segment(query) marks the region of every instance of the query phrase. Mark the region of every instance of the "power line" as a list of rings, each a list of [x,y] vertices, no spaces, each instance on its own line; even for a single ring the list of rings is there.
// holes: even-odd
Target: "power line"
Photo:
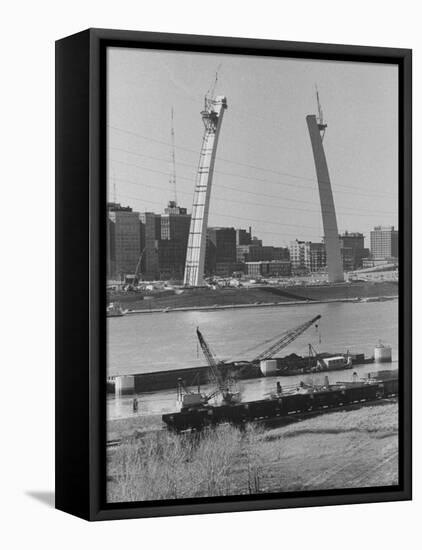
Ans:
[[[236,204],[242,204],[252,206],[258,206],[267,208],[271,208],[279,210],[281,207],[281,205],[269,204],[265,204],[253,202],[245,201],[240,201],[237,199],[229,199],[222,197],[217,197],[213,196],[212,200],[235,203]],[[151,188],[152,189],[161,189],[167,192],[167,188],[161,186],[128,180],[123,178],[115,178],[119,181],[132,185]],[[291,207],[289,210],[301,211],[305,212],[314,213],[320,215],[320,210],[314,210]],[[182,191],[181,192],[179,188],[179,194],[186,195],[192,198],[192,192]],[[345,216],[354,216],[354,213],[339,213],[340,215]],[[328,213],[328,210],[323,211]],[[143,200],[140,197],[139,200]],[[302,226],[300,223],[298,226]]]
[[[321,227],[312,226],[308,226],[301,224],[286,224],[278,222],[271,222],[263,220],[253,220],[262,223],[269,223],[284,226],[301,227],[305,227],[309,229],[318,229]],[[128,183],[134,183],[132,184],[137,185],[154,188],[165,189],[164,187],[160,187],[147,184],[132,182],[125,180],[121,180],[120,178],[116,178],[117,181],[125,181]],[[239,201],[224,199],[217,199],[218,200],[222,200],[225,202],[239,202]],[[247,204],[254,205],[254,203],[242,203]],[[183,194],[187,194],[187,192],[183,192]],[[236,218],[234,215],[231,217]],[[141,201],[144,199],[138,199]],[[246,219],[244,218],[238,218],[241,219]],[[261,206],[266,206],[265,204]]]
[[[305,185],[299,185],[291,183],[283,182],[277,182],[263,178],[247,176],[239,174],[235,174],[226,172],[219,170],[214,170],[214,173],[231,177],[249,180],[254,182],[258,181],[268,183],[275,185],[280,185],[297,189],[297,188],[302,189],[313,190],[313,188],[309,186]],[[145,155],[129,152],[131,151],[126,151],[127,153],[132,154],[138,156],[143,156],[151,159],[160,161],[164,161],[165,159],[149,155]],[[177,164],[195,168],[195,166],[188,163],[181,162]],[[133,166],[137,166],[142,169],[142,167],[138,165],[132,164],[117,160],[114,162],[119,162],[125,164]],[[346,194],[356,194],[355,192],[351,191],[338,191]],[[119,149],[117,150],[124,151],[123,149]],[[366,194],[363,196],[371,196]],[[112,149],[118,149],[112,147]]]
[[[238,192],[243,193],[250,194],[261,197],[267,197],[272,199],[276,198],[281,199],[284,201],[293,202],[297,202],[307,204],[313,204],[315,202],[296,199],[285,198],[267,194],[248,191],[243,188],[237,188],[218,183],[213,184],[213,185]],[[373,217],[374,213],[394,215],[394,213],[392,212],[383,211],[365,210],[369,214],[364,214],[360,212],[355,212],[355,210],[351,208],[351,212],[338,212],[336,214],[369,217]],[[117,162],[117,163],[138,168],[138,169],[160,174],[167,175],[166,172],[138,165],[138,164],[129,163],[115,159],[109,159],[113,162]],[[195,183],[195,179],[184,177],[179,175],[177,179],[183,179],[190,182]],[[320,209],[311,210],[299,209],[294,210],[302,211],[317,212],[321,212]],[[125,181],[128,183],[137,183],[126,180],[121,179],[121,181]],[[242,203],[242,201],[236,200],[235,202]],[[243,203],[245,204],[258,204],[256,203]],[[161,188],[158,186],[152,186],[150,187]],[[267,206],[264,203],[259,206]],[[293,210],[295,208],[288,208]]]
[[[304,176],[287,172],[274,170],[269,168],[261,167],[254,165],[228,159],[217,155],[217,160],[261,171],[272,173],[278,175],[285,176],[300,180],[310,181],[314,183],[318,181],[315,177]],[[129,134],[149,141],[153,141],[167,146],[170,145],[168,142],[127,130],[110,125],[108,127],[114,130]],[[340,187],[357,191],[363,196],[396,196],[395,194],[385,193],[361,193],[362,189],[357,186],[344,185],[340,184],[335,184],[336,192],[341,192],[345,193],[344,191],[340,191],[336,188]],[[181,146],[176,146],[176,148],[194,153],[199,155],[199,151],[189,148]],[[294,185],[280,182],[274,182],[270,180],[260,180],[275,184]],[[237,177],[246,177],[241,175],[225,174]],[[132,153],[136,155],[139,154],[134,152]],[[258,179],[256,178],[246,178],[249,179]],[[131,153],[133,152],[128,151],[127,152]]]
[[[140,202],[144,202],[150,204],[157,205],[162,207],[162,202],[158,201],[153,201],[137,197],[119,194],[119,197],[126,199],[139,201]],[[224,214],[214,211],[212,213],[223,217],[232,219],[232,217],[243,221],[256,221],[260,223],[267,223],[262,220],[253,220],[249,218],[244,218],[232,216],[229,214]],[[279,236],[291,236],[297,238],[297,234],[282,232],[277,232],[262,230],[260,230],[259,233],[267,234],[271,234]],[[298,227],[306,227],[301,225]],[[309,235],[312,233],[304,233]],[[312,234],[314,237],[314,232]]]

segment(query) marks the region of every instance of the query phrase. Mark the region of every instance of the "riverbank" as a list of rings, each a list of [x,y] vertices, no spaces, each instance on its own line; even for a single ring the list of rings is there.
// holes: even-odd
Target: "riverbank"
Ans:
[[[228,309],[293,305],[300,305],[312,303],[349,302],[353,303],[362,299],[373,298],[386,299],[398,296],[398,283],[392,281],[376,282],[345,283],[330,285],[297,286],[285,287],[268,285],[264,286],[216,289],[204,288],[183,290],[181,293],[155,297],[151,295],[145,298],[135,293],[115,293],[112,299],[121,303],[123,308],[132,314],[139,313],[174,312],[198,310],[208,311],[216,309]]]
[[[355,410],[329,413],[270,430],[250,424],[244,431],[225,424],[200,433],[176,435],[163,431],[150,433],[140,438],[130,438],[117,447],[108,449],[108,502],[203,497],[208,496],[235,495],[322,489],[330,489],[395,485],[398,481],[398,402],[387,401]]]
[[[271,302],[244,304],[219,305],[215,304],[212,306],[172,307],[135,310],[127,310],[126,315],[157,313],[172,313],[192,311],[203,311],[226,310],[235,309],[256,308],[280,306],[292,306],[325,304],[334,303],[356,303],[366,299],[358,298],[333,298],[335,299],[318,300],[314,300],[275,302]],[[371,298],[367,298],[373,301],[384,301],[397,299],[399,295],[394,295],[390,296],[382,296]]]

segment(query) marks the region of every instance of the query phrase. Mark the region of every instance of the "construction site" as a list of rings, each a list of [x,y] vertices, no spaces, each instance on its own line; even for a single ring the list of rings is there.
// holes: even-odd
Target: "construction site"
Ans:
[[[106,312],[112,316],[121,316],[127,313],[185,310],[189,308],[281,304],[296,302],[393,297],[398,296],[398,259],[389,258],[385,249],[386,260],[362,259],[371,254],[379,255],[372,246],[376,241],[371,232],[371,250],[363,248],[364,236],[360,233],[339,233],[331,182],[323,143],[327,128],[317,89],[317,115],[305,116],[314,162],[323,233],[322,244],[296,241],[289,248],[263,246],[257,237],[252,237],[252,229],[217,228],[221,233],[221,257],[217,257],[217,233],[209,225],[210,208],[217,152],[225,111],[229,108],[226,96],[214,95],[218,76],[207,94],[201,114],[204,130],[195,181],[191,214],[187,214],[187,209],[179,206],[176,182],[176,154],[173,107],[171,111],[171,166],[169,183],[174,195],[163,215],[151,213],[139,214],[117,204],[116,183],[113,179],[114,202],[109,203],[108,273],[120,273],[120,279],[109,280],[107,295],[111,308]],[[122,263],[116,243],[130,238],[133,243],[132,264]],[[393,244],[389,255],[398,255],[397,246]],[[120,254],[128,262],[128,248]],[[128,264],[133,265],[133,273],[127,273]],[[140,243],[134,241],[137,232]],[[397,230],[391,233],[397,239]],[[260,261],[249,261],[254,257]]]

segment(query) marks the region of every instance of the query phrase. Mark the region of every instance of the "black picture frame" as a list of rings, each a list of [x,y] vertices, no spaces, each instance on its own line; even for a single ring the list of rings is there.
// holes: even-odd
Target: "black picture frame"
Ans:
[[[56,42],[56,508],[88,520],[100,520],[328,505],[407,500],[412,497],[411,335],[411,204],[412,150],[412,53],[410,49],[324,44],[98,29],[89,29]],[[105,170],[106,133],[105,122],[105,51],[110,46],[283,57],[396,64],[399,70],[399,244],[400,255],[399,310],[400,386],[399,409],[399,486],[365,489],[327,490],[241,497],[210,498],[140,503],[107,504],[105,500],[106,471],[105,466],[105,305],[105,220],[102,211],[106,201]]]

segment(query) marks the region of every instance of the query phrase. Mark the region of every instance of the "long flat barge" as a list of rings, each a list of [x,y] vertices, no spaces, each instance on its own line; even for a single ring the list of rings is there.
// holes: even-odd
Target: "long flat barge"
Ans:
[[[131,391],[138,393],[171,389],[177,386],[178,380],[182,379],[187,386],[199,385],[207,385],[210,381],[209,366],[200,366],[145,373],[133,374],[133,386]],[[304,357],[293,354],[289,356],[277,359],[277,372],[265,376],[286,376],[310,374],[328,371],[328,368],[316,368],[316,362],[315,358]],[[238,380],[254,379],[264,377],[258,362],[241,361],[220,364],[221,373],[224,378],[232,378]],[[366,357],[363,353],[353,355],[352,367],[374,362],[374,357]],[[107,382],[107,393],[115,394],[115,385],[117,376],[111,376]],[[320,356],[327,357],[334,355],[328,353]]]
[[[372,373],[371,378],[358,382],[340,383],[324,386],[314,391],[299,392],[285,395],[279,395],[266,399],[235,404],[214,406],[210,405],[195,407],[177,412],[163,415],[162,420],[170,430],[178,432],[186,430],[198,430],[221,423],[231,423],[237,425],[241,425],[248,422],[267,420],[297,415],[309,412],[326,412],[330,409],[365,403],[398,396],[399,386],[398,371],[391,371],[380,374]]]

